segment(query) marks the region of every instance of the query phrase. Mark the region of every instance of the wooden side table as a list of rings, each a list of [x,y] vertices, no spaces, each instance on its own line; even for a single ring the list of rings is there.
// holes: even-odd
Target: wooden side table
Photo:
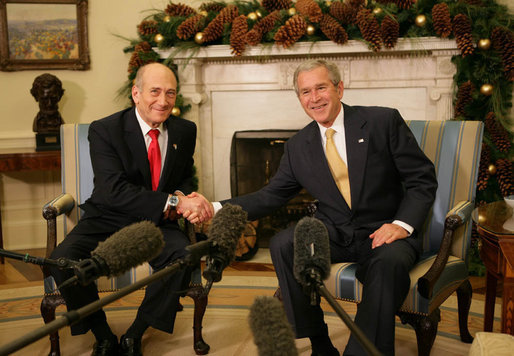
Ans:
[[[507,205],[504,201],[498,201],[479,207],[474,210],[472,215],[473,219],[477,225],[477,230],[480,237],[480,255],[487,271],[486,278],[486,295],[484,315],[484,331],[492,331],[496,293],[496,289],[498,280],[503,281],[502,311],[501,318],[501,332],[514,335],[514,222],[513,209]]]
[[[61,168],[61,151],[39,151],[39,152],[32,150],[20,151],[4,150],[0,150],[0,173],[6,172],[21,171],[53,170],[57,170]],[[1,221],[1,208],[0,210],[0,248],[3,248],[3,239]],[[0,263],[4,263],[4,257],[0,255]]]

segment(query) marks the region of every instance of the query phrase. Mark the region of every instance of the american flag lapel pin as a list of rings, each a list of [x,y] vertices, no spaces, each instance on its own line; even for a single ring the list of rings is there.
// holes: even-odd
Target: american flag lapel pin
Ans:
[[[362,139],[361,137],[358,141],[358,143],[363,143],[364,141],[363,137]]]
[[[173,143],[175,144],[172,144],[174,150],[177,150],[177,144]]]

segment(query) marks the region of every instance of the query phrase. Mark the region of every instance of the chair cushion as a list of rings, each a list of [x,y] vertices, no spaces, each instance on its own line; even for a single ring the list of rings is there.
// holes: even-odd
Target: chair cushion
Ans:
[[[408,296],[401,308],[402,311],[414,312],[428,314],[432,312],[430,303],[432,301],[446,298],[448,293],[450,293],[467,278],[468,274],[467,268],[463,260],[453,256],[450,256],[447,264],[442,274],[434,287],[432,296],[429,301],[418,294],[418,279],[428,271],[436,256],[435,255],[423,259],[410,271],[411,285]],[[335,298],[358,303],[362,300],[362,285],[355,276],[357,265],[354,263],[339,263],[332,265],[330,277],[325,282],[327,289],[334,293]],[[432,308],[436,308],[439,304],[435,303]]]

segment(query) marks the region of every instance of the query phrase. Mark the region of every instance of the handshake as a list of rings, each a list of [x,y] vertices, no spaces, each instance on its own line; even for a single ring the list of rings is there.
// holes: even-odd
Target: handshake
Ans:
[[[181,194],[177,195],[179,201],[175,209],[167,209],[164,213],[164,219],[168,219],[173,220],[177,218],[177,214],[188,220],[193,224],[200,223],[210,220],[214,215],[214,208],[212,203],[207,200],[204,196],[196,192],[194,192],[186,196]]]

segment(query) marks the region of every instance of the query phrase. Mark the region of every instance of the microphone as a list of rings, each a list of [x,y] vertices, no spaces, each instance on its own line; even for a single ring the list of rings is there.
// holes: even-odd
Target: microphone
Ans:
[[[222,272],[235,258],[235,253],[238,241],[247,223],[247,214],[240,206],[227,203],[216,214],[212,220],[208,234],[209,252],[206,262],[206,266],[202,274],[207,281],[206,286],[207,294],[212,286],[212,282],[219,282],[222,276]]]
[[[294,236],[294,258],[293,273],[298,282],[303,286],[305,290],[311,291],[311,304],[316,306],[315,284],[312,283],[322,283],[330,274],[331,265],[330,260],[330,249],[328,232],[324,224],[316,218],[307,216],[301,219],[295,227]]]
[[[286,317],[284,309],[280,301],[276,298],[268,296],[257,296],[250,308],[249,318],[249,325],[253,335],[255,345],[258,347],[258,356],[297,356],[298,354],[295,343],[295,337],[291,327]]]
[[[137,222],[121,229],[99,244],[91,253],[91,258],[85,259],[78,262],[73,268],[75,276],[63,282],[59,287],[59,289],[78,282],[83,285],[87,285],[101,276],[113,277],[122,274],[130,269],[154,258],[161,252],[164,246],[164,241],[162,233],[152,222],[146,221]]]
[[[331,265],[330,254],[330,246],[328,232],[324,224],[319,220],[313,217],[304,217],[298,223],[294,232],[294,276],[303,287],[311,293],[311,305],[317,305],[317,293],[324,297],[337,314],[350,330],[353,335],[359,342],[368,355],[377,356],[381,355],[377,348],[367,337],[337,302],[327,289],[323,282],[330,274]]]

